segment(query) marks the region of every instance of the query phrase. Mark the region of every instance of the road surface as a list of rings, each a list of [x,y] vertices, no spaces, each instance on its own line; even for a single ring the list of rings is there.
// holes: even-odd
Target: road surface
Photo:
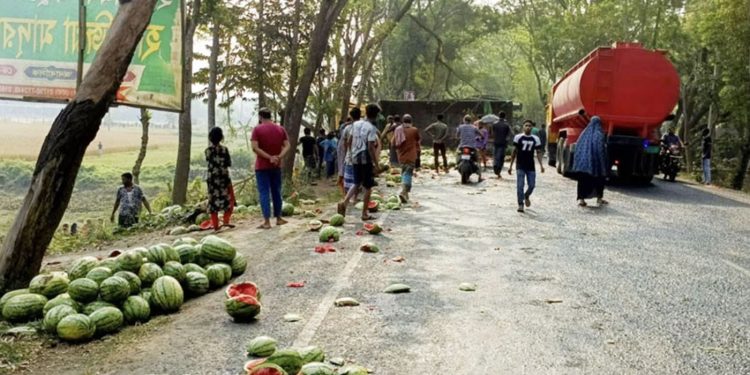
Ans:
[[[750,374],[750,199],[742,194],[694,185],[656,181],[650,188],[609,187],[605,193],[611,204],[605,208],[575,206],[575,182],[549,172],[539,176],[531,207],[523,215],[515,212],[515,176],[462,187],[456,173],[435,179],[423,173],[414,187],[412,207],[379,215],[386,232],[381,236],[355,235],[360,226],[355,213],[350,213],[337,253],[313,253],[318,234],[306,231],[302,220],[261,233],[250,223],[225,234],[251,259],[245,278],[257,282],[263,293],[263,312],[254,324],[234,324],[223,311],[223,292],[218,291],[187,303],[180,313],[160,318],[139,328],[143,333],[73,347],[63,344],[49,351],[47,363],[31,365],[31,373],[53,368],[57,373],[208,374],[238,374],[244,362],[244,344],[257,335],[275,336],[282,346],[321,345],[329,357],[342,357],[383,374]],[[393,282],[407,283],[413,290],[410,294],[387,295],[381,291]],[[333,300],[340,297],[354,297],[362,303],[356,307],[334,307]],[[377,255],[357,251],[363,241],[374,241],[382,247]],[[303,320],[293,323],[283,322],[285,313],[301,314]],[[476,283],[476,292],[458,291],[462,282]],[[305,288],[286,288],[287,282],[306,281]],[[400,263],[390,260],[399,255],[407,259]]]

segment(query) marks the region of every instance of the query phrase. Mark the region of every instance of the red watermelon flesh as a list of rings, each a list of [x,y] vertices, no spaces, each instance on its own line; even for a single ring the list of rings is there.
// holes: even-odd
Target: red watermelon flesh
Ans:
[[[237,296],[251,296],[257,298],[258,294],[258,289],[257,285],[251,282],[241,282],[243,283],[231,284],[226,290],[226,294],[227,298],[231,298]]]
[[[251,360],[245,363],[244,368],[244,370],[248,372],[249,373],[258,366],[262,364],[266,361],[266,358],[261,358],[259,359]]]
[[[377,201],[370,201],[368,204],[368,209],[378,208],[379,204]]]

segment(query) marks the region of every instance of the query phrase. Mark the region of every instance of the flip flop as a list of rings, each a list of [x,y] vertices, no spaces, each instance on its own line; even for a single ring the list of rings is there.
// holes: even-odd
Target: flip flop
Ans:
[[[262,229],[266,230],[271,229],[270,223],[269,225],[263,224],[260,225],[256,228],[258,229]]]
[[[231,228],[235,228],[237,226],[233,224],[223,224],[222,227],[227,227],[231,229]]]
[[[368,221],[375,220],[376,218],[376,217],[369,215],[367,216],[365,216],[361,217],[361,220],[364,221]]]

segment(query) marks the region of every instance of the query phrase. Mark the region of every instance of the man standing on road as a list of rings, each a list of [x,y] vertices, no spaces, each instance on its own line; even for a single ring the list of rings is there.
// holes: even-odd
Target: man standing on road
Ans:
[[[323,167],[323,160],[324,150],[322,146],[321,147],[322,142],[326,140],[326,130],[321,128],[317,137],[316,142],[318,150],[318,154],[317,177],[320,178],[321,176],[321,171]]]
[[[140,187],[133,183],[133,175],[129,172],[121,175],[122,186],[117,190],[116,199],[110,220],[114,222],[116,212],[120,207],[120,212],[118,218],[118,225],[124,228],[128,228],[138,223],[141,206],[143,204],[151,215],[152,211],[150,205]]]
[[[376,184],[374,177],[379,171],[377,149],[379,146],[377,129],[374,124],[381,109],[375,104],[368,104],[366,107],[366,113],[367,119],[355,122],[352,126],[351,132],[346,141],[351,153],[352,162],[354,169],[354,185],[348,192],[344,200],[338,203],[337,208],[338,213],[345,215],[347,205],[358,191],[360,187],[364,188],[363,207],[361,219],[366,221],[375,219],[369,213],[369,206],[371,190]]]
[[[399,162],[402,169],[402,190],[399,196],[402,203],[407,203],[412,186],[412,179],[418,155],[419,145],[421,138],[418,129],[412,125],[412,119],[411,115],[405,114],[403,118],[403,124],[399,129],[395,139]]]
[[[304,136],[300,139],[300,143],[302,146],[302,154],[305,166],[304,173],[304,177],[311,182],[311,186],[316,184],[312,182],[314,172],[317,167],[318,163],[317,161],[319,157],[318,152],[318,148],[316,145],[316,139],[311,136],[311,130],[308,128],[304,128]]]
[[[536,155],[541,169],[541,173],[544,173],[544,167],[542,161],[541,147],[541,142],[537,136],[531,134],[533,126],[533,122],[527,119],[523,125],[523,133],[515,136],[514,141],[514,149],[511,158],[508,173],[512,175],[514,161],[518,158],[517,171],[517,192],[518,212],[524,212],[524,203],[527,208],[531,205],[530,197],[535,187],[535,180],[536,176],[534,162],[534,156]],[[528,189],[524,192],[525,179],[528,183]]]
[[[707,185],[711,185],[712,180],[711,175],[711,169],[712,147],[712,140],[710,130],[707,126],[702,133],[702,159],[703,179],[703,183]]]
[[[264,223],[257,228],[264,229],[270,229],[271,205],[271,198],[273,202],[273,215],[276,219],[276,225],[282,225],[287,223],[282,217],[281,209],[283,204],[281,195],[282,181],[282,175],[281,164],[284,157],[291,147],[285,129],[271,120],[271,110],[262,107],[259,111],[261,122],[253,131],[251,136],[252,148],[256,154],[255,173],[261,208],[264,218]]]
[[[443,122],[444,117],[443,114],[437,114],[437,121],[429,125],[424,131],[433,139],[434,163],[436,172],[439,174],[439,156],[442,155],[444,169],[445,173],[448,173],[448,166],[446,154],[446,146],[445,142],[448,136],[448,125]]]
[[[339,130],[339,139],[337,147],[337,162],[338,176],[337,185],[344,196],[347,194],[348,188],[346,185],[346,178],[347,174],[351,176],[350,179],[353,179],[353,172],[351,162],[351,160],[347,159],[347,152],[345,140],[352,123],[352,117],[349,117],[341,126]],[[356,108],[358,114],[360,108]],[[358,115],[357,119],[359,119]]]
[[[508,140],[511,134],[511,128],[507,121],[505,112],[500,112],[498,116],[500,120],[491,126],[492,132],[494,138],[493,142],[494,148],[493,170],[498,179],[502,178],[501,174],[505,159],[505,154],[507,147]]]

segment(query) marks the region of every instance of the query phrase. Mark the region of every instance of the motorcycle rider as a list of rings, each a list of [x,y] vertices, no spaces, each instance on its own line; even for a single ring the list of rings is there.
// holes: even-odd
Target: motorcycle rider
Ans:
[[[667,149],[671,148],[673,146],[678,146],[680,150],[684,149],[684,145],[685,146],[679,136],[675,134],[675,130],[674,126],[669,126],[668,133],[663,136],[661,140],[662,145]]]
[[[472,117],[466,114],[463,119],[463,123],[458,126],[455,137],[459,142],[457,155],[458,154],[460,158],[462,148],[470,148],[473,162],[477,163],[477,152],[476,148],[477,138],[482,136],[479,129],[471,123]],[[479,178],[478,182],[482,182],[483,180],[481,172],[481,168],[477,167],[477,174]]]

